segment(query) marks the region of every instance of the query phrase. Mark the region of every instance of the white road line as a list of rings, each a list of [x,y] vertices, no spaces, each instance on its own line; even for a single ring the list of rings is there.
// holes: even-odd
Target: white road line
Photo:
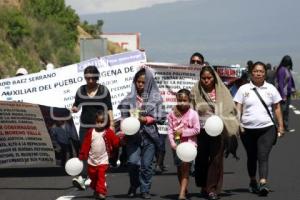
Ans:
[[[70,200],[74,198],[76,196],[62,196],[56,199],[57,200]]]
[[[295,110],[296,109],[293,105],[289,105],[289,108]]]
[[[300,111],[298,110],[294,110],[294,112],[296,115],[300,115]]]
[[[293,111],[296,115],[300,115],[300,111],[298,110],[297,109],[295,106],[291,105],[289,105],[289,108],[293,110]]]

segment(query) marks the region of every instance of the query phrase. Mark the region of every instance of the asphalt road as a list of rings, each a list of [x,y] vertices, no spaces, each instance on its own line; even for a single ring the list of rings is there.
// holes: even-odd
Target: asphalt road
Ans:
[[[256,199],[289,200],[296,200],[300,199],[300,160],[298,156],[300,148],[300,100],[293,101],[293,108],[291,108],[290,121],[290,127],[297,130],[292,133],[288,133],[282,138],[278,140],[271,153],[269,165],[269,183],[271,191],[268,197],[259,197],[248,192],[248,180],[246,168],[246,158],[244,149],[239,140],[239,147],[238,154],[241,160],[237,161],[232,158],[225,159],[225,163],[223,191],[221,195],[221,199],[228,200],[252,200]],[[89,189],[85,191],[79,191],[73,187],[71,182],[72,177],[66,175],[63,168],[55,168],[23,169],[0,169],[0,200],[60,200],[73,199],[84,200],[93,199],[92,195],[93,191]],[[161,175],[154,175],[153,182],[151,191],[152,199],[177,199],[178,191],[178,185],[175,168],[172,161],[170,150],[168,147],[168,153],[165,161],[168,168],[167,172]],[[118,169],[108,174],[107,179],[109,193],[107,199],[117,200],[126,199],[129,180],[126,171]],[[191,177],[189,187],[190,199],[202,199],[199,195],[199,190],[194,183],[193,177]]]

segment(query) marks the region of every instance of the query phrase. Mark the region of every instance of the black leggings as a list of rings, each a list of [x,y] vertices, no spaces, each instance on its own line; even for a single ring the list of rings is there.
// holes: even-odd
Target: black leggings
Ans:
[[[241,134],[241,140],[246,150],[247,154],[247,165],[248,173],[249,177],[256,177],[257,163],[258,161],[259,171],[259,178],[262,179],[262,178],[267,179],[268,175],[268,161],[271,150],[276,137],[276,133],[275,128],[274,126],[269,126],[269,127],[257,129],[245,129],[245,132]]]
[[[222,188],[223,180],[223,176],[224,148],[223,136],[221,135],[214,137],[209,136],[204,129],[201,129],[200,134],[197,135],[197,145],[198,143],[197,151],[197,155],[195,161],[195,182],[198,187],[206,188],[207,192],[213,192],[220,193]]]

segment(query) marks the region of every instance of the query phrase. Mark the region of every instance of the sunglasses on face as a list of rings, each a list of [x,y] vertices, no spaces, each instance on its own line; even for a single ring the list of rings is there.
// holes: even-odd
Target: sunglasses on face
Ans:
[[[202,64],[204,63],[200,60],[191,60],[191,64]]]
[[[92,79],[93,80],[97,80],[99,78],[95,76],[89,77],[91,76],[85,76],[84,78],[87,80]]]

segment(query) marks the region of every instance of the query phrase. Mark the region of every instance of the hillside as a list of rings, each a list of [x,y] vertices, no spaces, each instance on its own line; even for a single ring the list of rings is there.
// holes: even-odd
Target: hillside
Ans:
[[[21,1],[23,0],[0,0],[0,7],[7,6],[14,7],[18,9],[20,9]]]
[[[30,73],[37,72],[45,68],[45,65],[50,62],[57,67],[64,66],[78,62],[80,58],[79,43],[81,37],[88,38],[99,37],[102,29],[103,21],[99,20],[101,22],[94,25],[86,22],[81,23],[79,17],[71,7],[65,5],[64,0],[41,1],[37,0],[0,0],[0,78],[4,78],[12,75],[13,77],[18,67],[25,67]],[[109,54],[121,52],[125,50],[109,42]]]

